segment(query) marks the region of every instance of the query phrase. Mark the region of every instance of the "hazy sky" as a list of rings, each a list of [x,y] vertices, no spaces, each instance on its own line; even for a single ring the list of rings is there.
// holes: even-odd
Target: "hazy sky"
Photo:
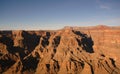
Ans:
[[[62,28],[65,26],[91,26],[101,24],[113,26],[119,26],[120,24],[120,0],[0,0],[0,29],[55,29]]]

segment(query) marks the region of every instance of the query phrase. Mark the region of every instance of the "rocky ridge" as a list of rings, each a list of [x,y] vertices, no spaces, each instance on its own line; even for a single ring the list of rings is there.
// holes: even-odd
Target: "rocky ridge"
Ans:
[[[103,74],[119,74],[120,72],[120,53],[119,55],[120,49],[120,30],[118,29],[114,29],[107,27],[103,26],[99,26],[98,28],[95,27],[82,29],[77,27],[66,27],[63,29],[55,31],[42,31],[44,30],[38,31],[25,31],[21,30],[7,31],[0,31],[0,73],[7,74],[57,74]]]

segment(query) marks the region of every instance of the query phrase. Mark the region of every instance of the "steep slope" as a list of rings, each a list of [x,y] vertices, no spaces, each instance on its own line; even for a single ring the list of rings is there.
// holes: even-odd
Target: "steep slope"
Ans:
[[[22,74],[20,73],[27,74],[76,74],[102,74],[100,73],[107,74],[119,74],[120,72],[120,64],[119,60],[120,44],[119,40],[120,36],[120,30],[113,30],[108,28],[103,30],[103,29],[98,30],[92,29],[91,30],[85,29],[81,29],[69,27],[65,27],[67,28],[61,30],[55,31],[20,31],[22,30],[16,31],[0,31],[0,73],[7,74]],[[113,42],[117,40],[117,43]],[[113,38],[113,40],[110,39]]]

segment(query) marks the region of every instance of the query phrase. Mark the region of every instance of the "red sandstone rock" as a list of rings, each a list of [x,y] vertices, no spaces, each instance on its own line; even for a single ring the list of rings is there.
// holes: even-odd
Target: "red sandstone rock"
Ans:
[[[119,29],[115,27],[110,27],[102,25],[94,27],[81,27],[83,28],[77,27],[66,27],[63,29],[56,31],[0,31],[0,73],[7,74],[22,74],[20,73],[27,74],[70,74],[68,73],[75,74],[119,74],[120,72],[120,45],[120,29]]]

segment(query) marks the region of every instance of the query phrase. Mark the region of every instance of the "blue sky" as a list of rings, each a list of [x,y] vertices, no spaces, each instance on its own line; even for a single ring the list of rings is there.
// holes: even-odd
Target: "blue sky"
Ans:
[[[119,26],[120,24],[120,0],[0,0],[0,29],[59,29],[64,27],[65,26],[92,26],[101,24],[105,25],[114,26]]]

